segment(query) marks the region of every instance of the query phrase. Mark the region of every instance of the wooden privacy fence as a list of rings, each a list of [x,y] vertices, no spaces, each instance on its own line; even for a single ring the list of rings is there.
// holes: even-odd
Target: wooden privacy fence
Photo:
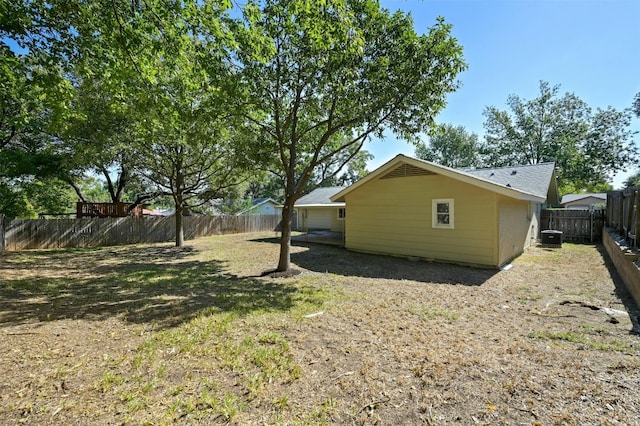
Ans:
[[[640,224],[638,220],[638,211],[640,208],[640,186],[633,186],[621,191],[609,191],[607,195],[607,226],[611,228],[617,233],[621,235],[627,240],[632,242],[634,246],[637,246],[637,237],[640,232]]]
[[[541,218],[541,231],[548,230],[557,230],[562,231],[562,238],[565,241],[578,242],[593,242],[602,240],[602,230],[605,224],[605,210],[598,209],[594,210],[564,209],[547,209],[542,211]]]
[[[0,228],[0,248],[10,251],[29,249],[45,249],[79,247],[91,247],[145,243],[167,242],[175,240],[175,217],[125,217],[121,218],[92,218],[48,220],[44,219],[12,220],[4,219],[4,224]],[[183,219],[185,239],[192,239],[205,236],[247,232],[274,231],[278,226],[282,217],[278,215],[244,215],[242,216],[185,216]],[[0,225],[2,220],[0,215]]]

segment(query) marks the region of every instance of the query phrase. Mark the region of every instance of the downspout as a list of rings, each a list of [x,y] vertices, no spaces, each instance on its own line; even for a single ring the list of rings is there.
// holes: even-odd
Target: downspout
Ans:
[[[499,264],[500,252],[500,233],[499,210],[498,206],[499,200],[499,196],[494,191],[493,196],[493,205],[494,231],[494,242],[493,246],[494,256],[494,264],[498,267],[502,266]]]

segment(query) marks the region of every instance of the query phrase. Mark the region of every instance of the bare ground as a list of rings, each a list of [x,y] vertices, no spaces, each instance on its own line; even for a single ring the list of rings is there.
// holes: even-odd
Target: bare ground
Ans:
[[[632,332],[638,311],[599,246],[566,245],[561,249],[531,248],[506,272],[353,253],[334,247],[309,244],[293,246],[292,262],[303,273],[290,278],[260,277],[276,261],[278,245],[264,235],[251,234],[200,239],[181,250],[164,245],[78,250],[7,253],[0,257],[0,424],[14,424],[409,424],[640,425],[640,337]],[[261,352],[279,363],[267,368],[268,359],[257,358]],[[252,347],[251,357],[241,351]]]

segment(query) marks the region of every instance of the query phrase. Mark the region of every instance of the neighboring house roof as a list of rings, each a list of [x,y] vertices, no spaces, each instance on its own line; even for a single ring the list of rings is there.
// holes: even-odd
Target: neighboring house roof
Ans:
[[[538,202],[548,202],[554,205],[558,203],[557,188],[555,177],[555,168],[553,163],[545,163],[534,165],[479,169],[455,169],[400,154],[369,174],[362,179],[331,197],[332,201],[344,201],[345,195],[369,181],[377,178],[389,172],[396,173],[403,164],[409,167],[404,173],[412,173],[416,169],[438,174],[498,193],[516,199]]]
[[[280,207],[281,205],[270,197],[265,197],[261,198],[256,198],[252,199],[252,203],[251,207],[249,207],[235,214],[237,215],[241,215],[248,212],[256,209],[265,204],[269,204],[270,203],[274,205],[274,207]]]
[[[254,198],[252,201],[252,207],[258,206],[269,202],[273,203],[275,205],[279,205],[279,203],[271,198],[269,197],[265,197],[261,198]]]
[[[586,193],[584,194],[568,194],[563,196],[562,199],[561,204],[571,203],[582,200],[585,200],[589,198],[593,198],[601,200],[603,202],[607,201],[607,193]]]
[[[300,198],[294,205],[296,207],[323,207],[330,206],[341,207],[346,204],[343,202],[337,202],[330,200],[334,195],[345,189],[344,187],[322,187],[314,190],[308,194]]]
[[[157,210],[153,209],[142,209],[143,215],[154,216],[167,216],[171,214],[167,214],[166,211]],[[174,212],[170,213],[173,214],[173,213]]]

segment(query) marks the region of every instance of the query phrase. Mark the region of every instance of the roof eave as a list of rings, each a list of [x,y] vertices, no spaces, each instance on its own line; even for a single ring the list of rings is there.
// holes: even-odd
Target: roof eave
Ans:
[[[345,202],[333,202],[330,204],[323,204],[319,203],[313,204],[294,204],[295,209],[296,208],[300,208],[321,207],[343,207],[345,206]]]

